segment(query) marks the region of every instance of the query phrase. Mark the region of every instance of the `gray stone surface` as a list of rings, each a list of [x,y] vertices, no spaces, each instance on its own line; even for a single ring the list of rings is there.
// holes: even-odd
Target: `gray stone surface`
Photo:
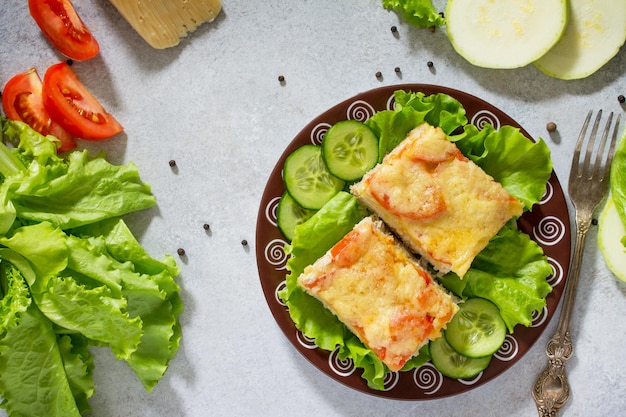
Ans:
[[[585,114],[592,108],[625,113],[616,96],[626,93],[626,55],[624,48],[607,66],[587,79],[572,81],[553,80],[532,66],[513,70],[490,70],[471,66],[453,51],[443,30],[431,32],[410,27],[375,0],[223,1],[223,11],[214,22],[202,26],[173,49],[155,50],[148,46],[106,0],[85,0],[74,4],[100,43],[102,53],[90,61],[75,63],[73,68],[85,85],[124,126],[126,131],[109,142],[80,142],[79,147],[105,151],[112,162],[135,162],[158,199],[158,208],[129,217],[129,223],[149,252],[157,258],[168,252],[180,259],[182,295],[186,308],[182,318],[184,334],[181,350],[155,391],[148,395],[126,365],[116,361],[108,351],[96,349],[96,393],[91,401],[94,417],[149,416],[378,416],[536,416],[530,388],[547,361],[543,351],[556,319],[524,358],[496,379],[464,394],[441,400],[410,402],[379,399],[347,388],[318,371],[291,346],[274,321],[263,296],[257,272],[254,244],[257,210],[267,178],[286,145],[312,119],[336,103],[369,89],[401,83],[430,83],[459,89],[488,101],[516,119],[532,136],[544,138],[552,150],[555,172],[566,187],[573,146]],[[620,416],[626,401],[626,321],[626,285],[609,273],[597,248],[595,227],[589,234],[572,330],[576,356],[567,364],[573,395],[564,410],[563,416]],[[26,1],[6,0],[0,10],[0,81],[2,85],[14,74],[35,66],[42,76],[48,66],[64,59],[49,45],[29,15]],[[558,131],[549,135],[545,123],[556,122]],[[183,260],[175,252],[180,246],[187,252]],[[167,163],[173,158],[178,163],[175,171]],[[210,235],[203,228],[203,223],[211,224]],[[398,26],[397,37],[389,29]]]

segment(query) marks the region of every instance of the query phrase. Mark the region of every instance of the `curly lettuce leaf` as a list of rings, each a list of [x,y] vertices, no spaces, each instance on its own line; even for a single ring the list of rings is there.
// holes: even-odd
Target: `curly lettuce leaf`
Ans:
[[[28,222],[48,221],[64,229],[76,227],[151,207],[156,203],[148,185],[140,180],[137,168],[133,163],[117,166],[106,161],[103,153],[92,159],[86,151],[70,153],[66,160],[57,156],[55,146],[47,139],[22,123],[3,119],[3,135],[10,141],[19,142],[16,149],[10,149],[0,143],[0,155],[4,154],[9,159],[19,159],[26,169],[19,169],[18,163],[9,164],[2,170],[5,179],[0,186],[0,233],[6,233],[16,218]]]
[[[462,280],[455,273],[450,273],[441,278],[442,284],[449,290],[464,299],[475,297],[485,298],[497,305],[510,333],[513,333],[515,326],[521,324],[527,327],[531,325],[533,312],[542,310],[546,303],[546,296],[553,290],[545,278],[551,274],[552,269],[541,247],[527,235],[518,231],[514,224],[509,223],[493,238],[488,245],[474,260],[471,267]]]
[[[52,324],[43,315],[29,297],[28,285],[18,269],[8,262],[0,262],[0,271],[5,289],[3,298],[0,304],[0,314],[3,320],[0,335],[0,389],[3,399],[0,407],[6,409],[9,415],[64,417],[80,417],[80,412],[73,394],[65,369],[63,359]],[[84,398],[90,395],[86,390]]]
[[[126,309],[130,318],[140,318],[143,332],[137,347],[126,360],[149,393],[162,377],[179,349],[182,332],[179,319],[183,309],[179,287],[174,278],[178,273],[178,268],[171,257],[167,257],[161,262],[150,257],[140,245],[122,220],[110,220],[106,225],[98,225],[83,227],[75,232],[86,233],[91,229],[96,236],[80,239],[72,236],[69,240],[71,252],[68,268],[98,282],[109,284],[114,277],[113,285],[120,290],[127,303]]]
[[[448,95],[441,93],[430,95],[426,95],[420,92],[415,93],[398,90],[394,92],[395,110],[386,110],[378,112],[364,123],[379,137],[379,160],[382,161],[383,157],[405,139],[408,133],[422,122],[427,122],[432,125],[441,127],[446,134],[450,134],[468,122],[465,114],[465,110],[459,102]]]
[[[95,392],[94,382],[92,377],[94,368],[94,361],[89,349],[89,342],[84,336],[77,334],[62,334],[57,336],[57,341],[62,358],[69,385],[76,402],[78,409],[81,414],[92,411],[88,400]]]
[[[382,3],[385,9],[394,11],[400,15],[409,23],[417,27],[426,28],[434,26],[441,26],[445,24],[445,19],[435,8],[431,0],[383,0]]]
[[[528,211],[542,198],[553,169],[549,147],[542,139],[534,142],[525,137],[518,128],[505,125],[496,130],[492,125],[484,125],[479,131],[476,126],[469,124],[464,127],[464,132],[458,135],[449,136],[450,140],[454,142],[463,154],[479,166],[497,181],[513,196],[520,200]]]

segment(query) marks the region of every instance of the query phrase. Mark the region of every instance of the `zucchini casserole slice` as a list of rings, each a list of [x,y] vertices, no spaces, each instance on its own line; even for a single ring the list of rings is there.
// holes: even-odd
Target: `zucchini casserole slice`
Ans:
[[[410,132],[403,141],[357,183],[351,187],[351,192],[401,238],[411,251],[419,255],[442,274],[452,271],[463,278],[476,255],[486,247],[489,241],[509,220],[522,214],[524,205],[511,195],[497,182],[473,162],[465,157],[441,129],[423,123]]]
[[[450,295],[430,275],[386,228],[378,218],[370,216],[361,221],[323,256],[306,268],[296,281],[308,294],[316,298],[340,320],[393,371],[397,371],[429,341],[437,339],[458,308]]]

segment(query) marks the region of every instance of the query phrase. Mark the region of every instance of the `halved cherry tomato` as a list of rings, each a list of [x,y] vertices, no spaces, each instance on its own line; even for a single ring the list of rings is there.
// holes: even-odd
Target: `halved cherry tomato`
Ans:
[[[98,54],[99,50],[99,45],[89,30],[76,12],[72,4],[69,0],[28,0],[30,13],[45,36],[61,53],[70,58],[76,60],[86,60],[92,58]]]
[[[122,131],[123,128],[115,118],[106,111],[95,97],[89,92],[66,62],[61,62],[48,68],[43,78],[43,100],[45,108],[54,120],[70,133],[77,137],[90,140],[99,140],[108,138]]]
[[[16,75],[8,81],[4,88],[2,96],[2,103],[5,114],[10,119],[24,122],[36,131],[43,135],[52,135],[59,139],[61,143],[58,149],[59,152],[67,151],[76,147],[76,142],[73,136],[52,120],[50,116],[44,107],[42,93],[42,82],[38,74],[33,67],[27,71]]]

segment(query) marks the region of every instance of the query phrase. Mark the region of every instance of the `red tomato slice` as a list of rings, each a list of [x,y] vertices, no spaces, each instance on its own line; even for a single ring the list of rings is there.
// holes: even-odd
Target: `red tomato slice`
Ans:
[[[90,140],[99,140],[108,138],[122,131],[123,128],[115,118],[106,111],[95,97],[89,92],[66,62],[61,62],[48,68],[44,76],[43,85],[43,100],[45,108],[54,120],[70,133],[77,137]]]
[[[45,36],[61,53],[70,58],[76,60],[86,60],[92,58],[98,54],[99,50],[99,45],[89,30],[76,12],[72,4],[69,0],[29,0],[28,2],[31,15]]]
[[[58,138],[61,142],[58,152],[66,151],[76,147],[76,142],[73,136],[66,131],[59,125],[53,121],[44,107],[42,93],[42,83],[40,78],[35,69],[32,68],[27,71],[16,75],[8,81],[4,88],[2,96],[2,106],[7,117],[12,120],[22,121],[44,136],[49,134]]]

